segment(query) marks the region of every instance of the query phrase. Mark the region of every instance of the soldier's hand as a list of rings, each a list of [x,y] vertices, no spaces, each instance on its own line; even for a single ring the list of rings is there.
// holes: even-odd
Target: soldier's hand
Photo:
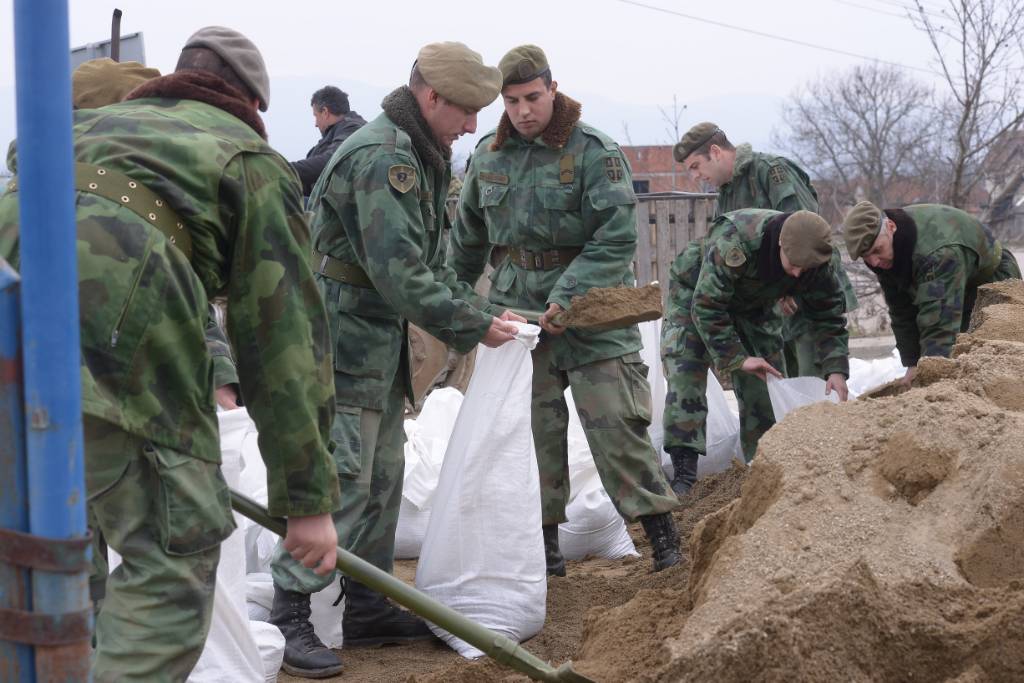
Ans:
[[[528,322],[526,318],[511,311],[507,310],[501,314],[499,319],[503,321],[512,321],[524,323]]]
[[[764,358],[751,356],[745,359],[742,364],[740,369],[745,372],[752,374],[766,381],[767,376],[771,375],[782,380],[783,376],[782,373],[776,369],[768,362]]]
[[[905,375],[898,382],[908,390],[912,387],[913,380],[916,375],[916,366],[912,366],[907,369]]]
[[[215,388],[215,399],[217,404],[225,410],[232,410],[238,408],[238,400],[239,396],[234,384],[228,384]]]
[[[840,373],[831,373],[826,383],[826,395],[830,395],[833,390],[836,391],[840,401],[845,403],[848,399],[848,389],[845,377]]]
[[[789,317],[793,315],[797,312],[798,306],[795,300],[792,296],[786,296],[779,300],[780,307],[783,315]]]
[[[491,325],[480,343],[492,348],[498,347],[515,338],[515,335],[518,330],[516,326],[497,317],[492,317]]]
[[[330,513],[309,516],[289,517],[287,521],[287,534],[282,545],[296,560],[319,575],[328,575],[335,567],[337,550],[337,536]]]
[[[551,335],[560,335],[564,333],[567,328],[554,322],[554,318],[565,310],[559,305],[555,303],[551,303],[546,311],[539,320],[540,326]]]

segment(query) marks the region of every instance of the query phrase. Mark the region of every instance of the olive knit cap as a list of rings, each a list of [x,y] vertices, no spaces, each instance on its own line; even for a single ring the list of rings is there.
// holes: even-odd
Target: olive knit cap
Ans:
[[[844,239],[851,259],[857,260],[870,250],[879,234],[882,224],[883,213],[879,208],[869,201],[860,201],[848,213],[844,221]]]
[[[695,125],[684,134],[679,142],[674,145],[673,154],[675,161],[681,163],[691,154],[709,140],[717,133],[722,132],[720,128],[714,123],[710,122],[702,122]]]
[[[800,210],[787,217],[783,223],[780,236],[780,247],[792,265],[801,268],[815,268],[829,261],[832,255],[831,232],[829,224],[817,214],[810,211]]]
[[[72,106],[77,109],[91,109],[121,102],[128,93],[140,84],[161,75],[157,69],[147,67],[136,61],[116,62],[109,58],[100,58],[84,62],[75,69],[72,75]]]
[[[260,111],[267,111],[269,104],[269,78],[265,64],[260,52],[252,42],[242,34],[232,29],[218,26],[211,26],[200,29],[187,40],[184,49],[200,47],[212,50],[227,64],[258,99]]]
[[[501,87],[501,75],[497,68],[484,64],[481,55],[460,42],[440,42],[426,45],[418,53],[416,65],[425,82],[445,99],[459,106],[478,111],[490,104],[497,98]]]
[[[536,45],[525,44],[511,49],[501,60],[498,67],[501,72],[503,80],[502,87],[530,82],[548,72],[550,67],[544,51]]]

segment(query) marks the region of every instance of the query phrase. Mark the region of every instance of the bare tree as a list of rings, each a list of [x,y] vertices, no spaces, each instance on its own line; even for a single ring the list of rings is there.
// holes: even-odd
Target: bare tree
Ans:
[[[658,109],[666,125],[666,135],[669,137],[668,144],[673,145],[681,139],[680,122],[683,114],[687,108],[686,104],[680,106],[677,99],[677,95],[673,94],[673,100],[671,112],[667,110],[659,105]],[[677,179],[678,165],[673,156],[672,167],[672,190],[677,190]]]
[[[938,16],[931,5],[927,10],[920,0],[915,0],[916,11],[911,11],[910,15],[916,26],[925,32],[935,53],[950,98],[944,108],[950,146],[948,159],[952,174],[945,193],[945,202],[958,207],[965,207],[972,191],[981,178],[978,168],[1000,137],[1024,124],[1024,0],[947,0],[947,5]]]
[[[935,122],[931,90],[896,67],[867,64],[811,82],[795,92],[783,106],[784,132],[776,135],[776,144],[787,150],[819,180],[820,211],[832,223],[838,222],[846,208],[859,199],[868,199],[881,206],[923,200],[921,187],[911,180],[922,167],[935,165],[934,139],[938,130]]]
[[[621,124],[623,132],[623,136],[628,146],[633,146],[632,140],[628,122],[622,120]]]

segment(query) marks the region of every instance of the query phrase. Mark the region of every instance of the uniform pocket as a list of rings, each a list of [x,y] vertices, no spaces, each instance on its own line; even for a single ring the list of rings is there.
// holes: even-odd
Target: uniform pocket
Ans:
[[[361,434],[362,408],[350,406],[338,406],[331,430],[331,438],[335,445],[334,456],[338,476],[357,478],[362,470],[362,438]]]
[[[218,465],[202,461],[169,449],[159,448],[147,443],[144,447],[145,456],[156,470],[159,482],[156,525],[158,526],[161,544],[168,555],[185,556],[199,553],[217,546],[233,532],[235,525],[230,510],[230,499],[227,485]]]
[[[647,379],[649,368],[643,361],[639,353],[634,352],[621,357],[624,377],[628,392],[632,400],[634,414],[637,419],[649,424],[652,418],[652,404],[651,391]]]

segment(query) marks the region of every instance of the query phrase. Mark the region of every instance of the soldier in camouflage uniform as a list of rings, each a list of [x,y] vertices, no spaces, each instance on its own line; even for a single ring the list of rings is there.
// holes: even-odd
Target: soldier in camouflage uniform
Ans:
[[[784,157],[754,152],[749,144],[734,146],[718,126],[709,121],[693,126],[673,148],[674,159],[695,176],[718,187],[717,216],[745,208],[770,209],[783,212],[818,211],[817,195],[806,173],[794,163]],[[693,407],[706,414],[706,396],[697,397],[688,374],[674,371],[680,364],[678,340],[683,331],[677,325],[688,324],[693,284],[701,264],[702,246],[696,244],[686,249],[677,257],[669,283],[670,295],[663,325],[661,350],[668,386],[663,423],[665,427],[665,449],[672,458],[674,473],[671,487],[680,495],[686,494],[696,480],[699,453],[684,445],[678,435],[689,433]],[[823,376],[823,369],[817,361],[815,350],[815,337],[798,301],[790,296],[780,302],[786,373],[790,375]],[[839,249],[833,249],[833,268],[843,287],[848,311],[856,306],[856,296],[841,264]]]
[[[828,223],[812,212],[785,213],[759,209],[745,209],[718,216],[704,240],[690,245],[671,268],[669,316],[665,326],[671,331],[662,341],[673,350],[667,357],[667,369],[683,378],[673,398],[682,408],[680,418],[666,428],[666,438],[696,453],[705,453],[706,399],[706,377],[711,363],[721,375],[731,375],[740,409],[742,447],[748,463],[755,455],[758,438],[775,423],[764,380],[767,374],[781,377],[780,319],[774,309],[776,300],[785,296],[800,296],[815,337],[816,356],[824,369],[829,393],[834,389],[845,401],[848,370],[845,304],[835,276]]]
[[[844,222],[844,236],[851,259],[861,258],[877,276],[888,308],[899,354],[907,371],[902,381],[909,388],[915,374],[919,358],[923,356],[949,357],[957,334],[967,330],[979,285],[1009,279],[1021,279],[1021,272],[1012,252],[995,239],[986,226],[962,210],[938,204],[922,204],[883,210],[864,200],[851,209]]]
[[[396,89],[382,101],[383,113],[347,139],[329,161],[312,192],[314,268],[328,307],[335,351],[335,386],[339,403],[332,430],[342,505],[334,520],[343,547],[383,570],[391,572],[404,466],[403,400],[413,400],[407,332],[410,321],[464,354],[480,343],[495,347],[512,339],[516,328],[467,285],[458,282],[453,271],[445,265],[444,229],[448,221],[445,205],[451,174],[451,144],[462,134],[475,132],[477,111],[494,100],[501,84],[497,69],[484,65],[479,55],[460,43],[436,43],[421,48],[408,85]],[[278,551],[273,562],[275,594],[271,619],[286,636],[285,669],[298,675],[319,676],[340,663],[316,638],[308,621],[309,594],[329,586],[331,577],[317,577]],[[360,583],[345,578],[344,645],[402,642],[432,637],[425,624]]]
[[[267,462],[270,512],[289,518],[286,544],[302,562],[325,572],[334,564],[336,537],[328,515],[339,503],[329,446],[332,398],[329,337],[324,309],[308,265],[309,242],[297,180],[284,159],[268,146],[257,109],[267,109],[269,82],[259,52],[242,34],[211,26],[189,38],[174,74],[143,83],[123,103],[75,114],[76,201],[82,356],[82,395],[89,522],[124,559],[109,577],[106,597],[96,622],[93,674],[96,681],[184,681],[200,655],[210,621],[219,544],[233,529],[226,485],[219,470],[220,451],[213,393],[213,365],[204,340],[209,296],[223,293],[228,299],[228,329],[237,354],[240,387],[260,432],[260,448]],[[0,257],[19,263],[17,183],[0,200]]]
[[[656,571],[679,562],[677,536],[670,512],[677,505],[648,436],[651,405],[638,327],[602,332],[567,330],[550,322],[553,316],[590,288],[634,284],[630,264],[635,248],[635,202],[628,165],[616,142],[579,120],[581,105],[556,91],[544,52],[528,44],[511,50],[501,61],[505,112],[497,129],[482,138],[471,158],[452,235],[452,264],[463,281],[474,283],[483,271],[493,246],[503,255],[491,277],[490,300],[499,305],[546,311],[540,321],[546,333],[533,353],[532,426],[541,480],[542,515],[549,574],[565,575],[565,564],[558,547],[557,526],[566,520],[565,507],[570,494],[567,457],[568,412],[563,393],[569,385],[603,483],[620,514],[630,521],[641,520],[652,543]]]

